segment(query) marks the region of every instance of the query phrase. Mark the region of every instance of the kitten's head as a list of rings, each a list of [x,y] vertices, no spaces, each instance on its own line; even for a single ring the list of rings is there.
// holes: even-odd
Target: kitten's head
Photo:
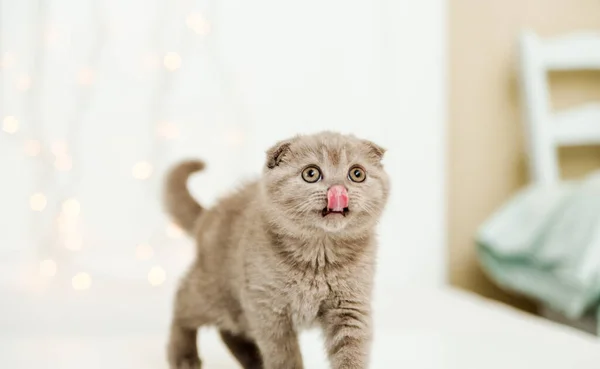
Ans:
[[[267,211],[271,220],[290,231],[305,232],[321,230],[331,233],[343,232],[350,235],[366,231],[374,226],[380,217],[388,197],[389,181],[381,163],[385,150],[372,142],[349,135],[344,135],[331,132],[324,132],[313,135],[299,136],[278,143],[267,151],[267,160],[264,173],[262,190]]]

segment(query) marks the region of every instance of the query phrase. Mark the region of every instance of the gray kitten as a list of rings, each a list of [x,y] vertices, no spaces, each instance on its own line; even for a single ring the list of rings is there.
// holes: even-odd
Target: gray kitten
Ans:
[[[328,355],[334,369],[365,369],[368,365],[371,340],[371,301],[376,245],[375,228],[388,198],[389,181],[380,161],[385,151],[374,143],[351,136],[328,132],[297,137],[278,143],[268,151],[263,177],[221,200],[212,209],[203,209],[190,195],[186,186],[188,175],[205,167],[200,161],[182,162],[168,174],[166,189],[166,206],[173,218],[197,240],[197,258],[183,279],[176,295],[168,352],[171,369],[195,369],[201,366],[196,343],[197,329],[202,326],[217,326],[225,344],[245,369],[302,369],[303,365],[297,335],[300,330],[318,323],[324,330]]]

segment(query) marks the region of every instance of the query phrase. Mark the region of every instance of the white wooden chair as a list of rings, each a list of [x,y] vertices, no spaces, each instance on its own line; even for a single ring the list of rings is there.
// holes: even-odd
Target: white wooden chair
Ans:
[[[558,112],[551,111],[549,97],[550,96],[547,79],[548,72],[554,70],[600,70],[600,33],[577,33],[561,37],[541,40],[534,32],[524,31],[520,39],[520,84],[522,92],[522,108],[525,114],[524,118],[527,134],[529,161],[531,178],[534,182],[551,185],[560,180],[560,169],[556,150],[560,146],[572,146],[594,144],[600,144],[600,104],[590,104]]]
[[[557,154],[558,147],[594,144],[600,144],[600,103],[589,104],[561,111],[552,111],[550,105],[550,94],[547,75],[549,71],[586,70],[600,70],[600,33],[577,33],[566,36],[542,40],[532,31],[524,31],[520,38],[520,86],[527,140],[531,181],[543,185],[554,185],[560,181],[560,165]],[[549,319],[600,335],[600,309],[595,316],[586,316],[577,321],[571,320],[545,306],[540,306],[540,313]]]

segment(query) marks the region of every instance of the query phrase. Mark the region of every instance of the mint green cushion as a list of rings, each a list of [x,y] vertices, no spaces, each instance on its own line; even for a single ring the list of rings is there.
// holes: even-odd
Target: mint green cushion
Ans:
[[[490,277],[503,287],[526,295],[542,302],[572,318],[579,317],[600,298],[600,172],[579,182],[565,182],[555,186],[529,186],[518,193],[481,226],[476,237],[481,264]]]

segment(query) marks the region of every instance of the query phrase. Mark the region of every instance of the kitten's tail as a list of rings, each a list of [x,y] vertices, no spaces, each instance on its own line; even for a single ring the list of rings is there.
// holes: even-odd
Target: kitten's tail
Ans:
[[[171,169],[167,176],[164,197],[164,201],[166,210],[174,219],[177,224],[189,233],[193,231],[194,225],[202,210],[202,208],[191,195],[187,187],[187,179],[193,173],[204,169],[205,165],[202,161],[196,160],[188,160],[180,163]]]

